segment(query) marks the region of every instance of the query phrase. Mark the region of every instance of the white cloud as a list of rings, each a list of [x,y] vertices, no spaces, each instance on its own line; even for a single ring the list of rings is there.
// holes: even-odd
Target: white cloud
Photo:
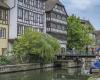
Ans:
[[[100,0],[68,0],[69,1],[68,5],[67,2],[67,0],[65,0],[62,1],[67,4],[67,8],[68,7],[75,9],[84,10],[85,10],[92,7],[99,5],[100,5]]]
[[[80,0],[82,1],[78,0],[70,0],[70,7],[71,7],[83,10],[90,6],[91,5],[91,1],[89,0]]]

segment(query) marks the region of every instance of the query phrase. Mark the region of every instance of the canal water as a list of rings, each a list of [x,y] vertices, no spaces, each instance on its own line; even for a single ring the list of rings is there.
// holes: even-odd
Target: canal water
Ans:
[[[0,74],[0,80],[88,80],[88,76],[82,71],[83,70],[79,68],[75,68],[61,69],[53,69],[50,68],[46,69],[34,70],[30,71],[20,72],[14,73],[4,74]]]

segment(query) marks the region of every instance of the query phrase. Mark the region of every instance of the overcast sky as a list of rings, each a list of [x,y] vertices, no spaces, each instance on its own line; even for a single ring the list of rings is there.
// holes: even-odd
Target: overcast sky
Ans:
[[[69,15],[74,14],[77,16],[80,16],[81,19],[89,20],[92,24],[97,30],[99,29],[100,31],[100,0],[61,0],[64,4],[66,8],[67,12]]]

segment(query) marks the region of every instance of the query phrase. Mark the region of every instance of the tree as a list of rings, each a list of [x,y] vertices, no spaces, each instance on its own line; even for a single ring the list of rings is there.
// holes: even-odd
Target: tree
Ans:
[[[51,36],[47,34],[39,32],[34,32],[31,30],[26,30],[24,34],[25,35],[23,35],[18,39],[15,41],[13,48],[14,55],[21,60],[22,63],[23,61],[23,59],[22,59],[24,55],[32,55],[37,56],[37,59],[40,59],[40,57],[43,61],[48,62],[46,61],[51,61],[55,55],[56,54],[59,52],[60,48],[59,42],[54,38]]]
[[[85,46],[91,44],[92,42],[93,41],[91,35],[90,37],[90,32],[94,31],[91,29],[93,28],[91,28],[87,25],[85,25],[81,23],[81,19],[80,18],[73,15],[71,16],[69,16],[67,20],[68,25],[67,30],[67,43],[68,41],[67,47],[73,49],[71,48],[75,48],[79,50],[85,49],[84,48]]]

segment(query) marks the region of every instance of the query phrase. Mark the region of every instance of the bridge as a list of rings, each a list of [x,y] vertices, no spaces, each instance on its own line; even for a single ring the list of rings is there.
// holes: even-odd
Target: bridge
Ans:
[[[55,55],[55,60],[54,63],[55,65],[61,66],[61,65],[64,65],[64,66],[70,64],[70,65],[73,65],[73,68],[74,66],[82,66],[83,63],[85,63],[87,65],[87,64],[90,64],[92,62],[92,59],[95,59],[97,55],[93,54],[92,53],[86,54],[86,53],[85,54],[67,54],[67,53],[66,54],[57,54],[57,55]],[[71,66],[68,66],[71,67]],[[73,63],[71,64],[71,63]],[[87,63],[88,62],[88,63]],[[74,65],[73,65],[74,64]]]
[[[58,54],[54,56],[57,58],[55,59],[60,60],[65,60],[69,58],[73,59],[74,58],[94,58],[98,55],[92,54]]]

